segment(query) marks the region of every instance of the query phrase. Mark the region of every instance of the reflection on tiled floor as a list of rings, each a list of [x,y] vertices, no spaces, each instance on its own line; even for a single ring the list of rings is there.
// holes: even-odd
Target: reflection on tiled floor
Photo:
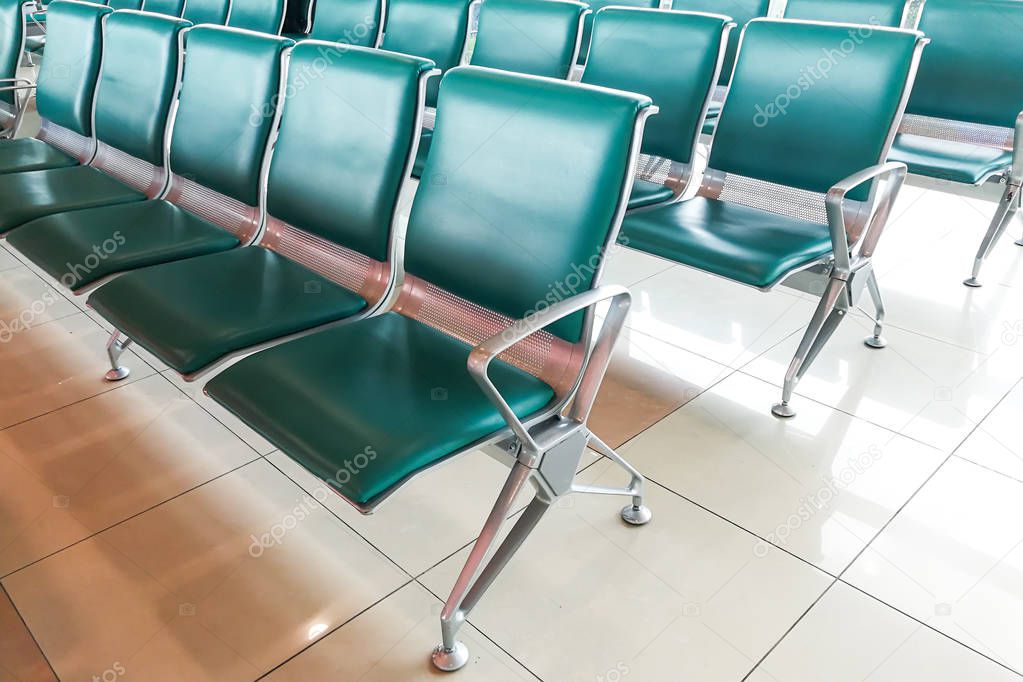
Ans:
[[[810,296],[787,290],[766,294],[716,280],[626,248],[613,249],[603,280],[631,287],[634,305],[592,415],[592,429],[646,473],[654,522],[638,529],[620,522],[620,499],[578,495],[557,503],[471,616],[462,634],[473,655],[466,669],[446,679],[641,682],[975,682],[1023,680],[1023,250],[1012,245],[1021,224],[996,247],[978,291],[960,285],[994,205],[989,202],[910,185],[901,195],[875,261],[889,309],[888,349],[877,351],[862,345],[872,325],[864,311],[850,315],[797,389],[793,421],[771,416],[790,357],[815,304]],[[0,252],[0,474],[0,682],[59,680],[378,681],[445,679],[429,665],[442,603],[507,473],[503,464],[475,452],[417,478],[372,516],[362,516],[293,462],[142,350],[125,356],[133,376],[120,384],[104,383],[106,324],[3,248]],[[620,470],[595,456],[584,462],[583,483],[623,484]]]

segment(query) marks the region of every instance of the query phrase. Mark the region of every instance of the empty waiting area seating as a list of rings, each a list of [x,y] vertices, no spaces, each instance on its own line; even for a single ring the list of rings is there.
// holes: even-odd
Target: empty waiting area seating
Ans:
[[[782,399],[772,410],[780,418],[796,414],[789,403],[795,386],[863,290],[868,288],[877,311],[874,334],[866,340],[869,346],[882,347],[881,326],[884,310],[870,260],[906,171],[904,164],[883,163],[902,114],[925,39],[917,31],[881,28],[835,65],[825,84],[816,84],[785,103],[776,99],[803,75],[807,56],[841,43],[853,25],[757,19],[746,25],[730,88],[711,147],[708,167],[696,198],[629,214],[622,231],[630,246],[765,292],[782,283],[822,297],[786,374]]]
[[[592,44],[592,30],[595,13],[608,6],[624,6],[651,9],[655,9],[661,6],[661,0],[588,0],[587,3],[592,10],[590,14],[586,16],[584,23],[578,62],[582,63],[586,60]]]
[[[860,24],[868,26],[881,26],[915,28],[916,17],[912,10],[913,4],[904,0],[786,0],[783,14],[784,18],[789,19]],[[863,37],[869,37],[869,33],[862,33]]]
[[[287,7],[287,0],[230,0],[228,17],[226,22],[228,26],[274,35],[280,34],[283,30]]]
[[[126,336],[190,379],[259,344],[329,324],[362,318],[376,311],[392,290],[396,273],[391,253],[399,200],[416,149],[424,87],[434,65],[427,60],[362,48],[349,48],[342,59],[304,87],[301,82],[321,58],[322,43],[304,41],[294,48],[289,60],[289,92],[269,171],[266,224],[259,244],[127,273],[94,292],[88,303]],[[258,158],[250,158],[249,174],[259,174]],[[243,71],[231,75],[239,81],[250,76]]]
[[[1022,135],[1023,83],[1014,70],[1005,66],[1023,58],[1023,45],[1008,27],[1023,23],[1023,4],[1009,0],[927,0],[919,27],[932,40],[923,56],[913,92],[889,158],[907,164],[911,173],[967,185],[979,185],[993,178],[1005,184],[1002,197],[974,259],[971,275],[964,283],[976,288],[983,263],[1018,211],[1023,173]]]
[[[386,8],[386,0],[310,0],[308,7],[308,15],[306,19],[308,37],[312,39],[328,41],[354,46],[375,47],[381,39]],[[297,39],[301,36],[293,35]]]
[[[593,39],[582,82],[600,86],[641,93],[651,97],[659,111],[646,125],[638,171],[629,202],[632,209],[673,200],[682,195],[692,178],[697,144],[718,78],[728,37],[734,26],[730,19],[721,15],[618,7],[609,7],[598,11],[593,22]],[[671,45],[674,53],[670,63],[662,63],[665,47]]]
[[[8,236],[9,243],[68,288],[83,293],[116,273],[157,263],[226,250],[252,240],[263,225],[260,195],[261,171],[275,123],[281,61],[292,40],[221,27],[195,27],[186,32],[187,55],[171,139],[169,158],[163,159],[166,114],[153,116],[160,106],[168,107],[176,88],[179,45],[171,30],[185,22],[152,15],[117,13],[110,18],[104,67],[118,70],[109,99],[102,83],[98,98],[97,116],[97,133],[102,145],[112,148],[102,168],[135,185],[123,185],[127,198],[119,203],[98,192],[91,198],[94,208],[87,208],[88,188],[80,189],[78,206],[48,206],[46,216],[22,225]],[[164,34],[163,62],[131,55],[138,52],[132,33]],[[93,268],[69,270],[68,264],[81,264],[94,245],[111,238],[123,243]],[[122,87],[150,93],[149,100],[136,96],[138,110],[124,103]],[[38,180],[33,173],[19,173],[20,186],[30,190]],[[107,137],[108,130],[116,131],[118,138]],[[120,52],[122,44],[133,49]],[[117,355],[116,339],[111,354]]]
[[[644,523],[651,517],[642,503],[642,477],[589,431],[586,420],[628,307],[629,295],[622,287],[597,287],[602,255],[613,242],[625,208],[645,117],[653,110],[647,97],[468,66],[448,72],[441,85],[434,145],[426,173],[444,173],[446,183],[422,183],[412,206],[404,252],[404,283],[391,312],[310,335],[245,358],[212,379],[205,391],[358,508],[370,512],[418,472],[486,445],[512,464],[513,468],[441,614],[442,643],[434,653],[434,664],[447,671],[465,666],[470,656],[457,635],[467,616],[534,526],[560,496],[579,488],[572,481],[587,444],[622,464],[632,475],[631,486],[614,492],[634,498],[622,513],[631,522]],[[594,272],[581,278],[576,295],[542,308],[551,284],[572,275],[576,263],[593,263]],[[536,495],[502,544],[497,540],[518,494],[532,484]],[[374,455],[355,476],[344,470],[344,459],[360,451]],[[594,310],[601,301],[610,301],[609,313],[597,332]],[[436,386],[446,387],[446,400],[432,399]]]

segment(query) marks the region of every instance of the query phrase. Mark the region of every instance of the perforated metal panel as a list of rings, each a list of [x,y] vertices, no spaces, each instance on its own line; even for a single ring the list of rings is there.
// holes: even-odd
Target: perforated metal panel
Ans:
[[[387,291],[389,282],[389,266],[343,246],[304,231],[271,217],[267,219],[267,228],[260,244],[314,271],[349,290],[357,293],[372,305],[380,301]]]
[[[435,127],[436,113],[436,109],[431,107],[425,107],[423,113],[423,127],[431,130]]]
[[[38,134],[36,138],[52,146],[83,163],[89,162],[95,148],[93,139],[82,136],[72,131],[57,125],[43,118]]]
[[[1011,128],[943,119],[939,118],[907,114],[903,118],[899,131],[901,133],[984,146],[1012,150],[1014,130]]]
[[[171,187],[165,199],[232,233],[244,243],[249,242],[259,231],[261,219],[259,209],[245,204],[239,201],[210,189],[194,181],[175,174],[171,178]]]
[[[514,320],[464,299],[421,279],[407,275],[399,297],[394,309],[401,314],[423,323],[471,346],[475,346],[510,327]],[[572,388],[581,365],[584,350],[582,343],[572,344],[545,331],[538,331],[501,354],[500,359],[521,369],[551,385],[560,397]]]
[[[98,144],[96,155],[92,162],[93,166],[133,188],[143,192],[150,198],[154,198],[159,195],[165,185],[166,175],[164,169],[126,153],[102,142]]]
[[[699,192],[701,196],[763,210],[793,218],[825,225],[828,223],[824,194],[809,191],[738,175],[708,169]]]

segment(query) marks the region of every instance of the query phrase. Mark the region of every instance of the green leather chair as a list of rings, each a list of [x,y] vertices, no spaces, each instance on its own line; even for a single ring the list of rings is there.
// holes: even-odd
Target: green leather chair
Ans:
[[[363,512],[370,512],[411,477],[450,458],[487,445],[514,467],[441,614],[443,644],[434,651],[434,664],[451,671],[465,665],[469,654],[456,635],[470,611],[547,509],[559,497],[575,490],[632,496],[622,516],[637,525],[651,518],[642,501],[642,476],[587,430],[586,420],[628,308],[629,294],[623,287],[597,287],[603,254],[613,241],[626,206],[644,121],[653,109],[647,97],[470,66],[449,71],[441,86],[434,146],[426,171],[445,175],[445,183],[422,183],[413,202],[406,240],[403,285],[392,312],[320,332],[247,357],[215,377],[204,390]],[[587,445],[609,456],[633,475],[629,489],[585,488],[572,482]],[[518,493],[532,482],[537,495],[484,568]],[[594,306],[610,300],[608,315],[596,336]],[[575,295],[553,294],[552,283],[565,283]]]
[[[672,201],[681,196],[691,179],[698,140],[718,77],[729,34],[735,25],[728,17],[697,13],[612,7],[599,10],[593,22],[593,41],[581,82],[645,94],[652,98],[660,112],[646,126],[638,177],[635,181],[629,203],[631,209]],[[672,56],[670,64],[655,68],[669,52]]]
[[[187,0],[181,16],[195,25],[205,24],[226,25],[231,7],[231,0]]]
[[[658,9],[662,4],[661,0],[588,0],[587,3],[593,11],[585,17],[581,42],[580,52],[577,60],[579,64],[583,64],[587,58],[592,45],[592,31],[595,14],[604,8],[609,6],[632,7],[648,9]]]
[[[782,401],[771,409],[779,417],[794,416],[790,401],[795,386],[865,287],[869,290],[877,311],[874,333],[865,342],[876,349],[886,344],[881,336],[884,310],[871,258],[907,169],[904,164],[884,163],[911,88],[924,39],[917,30],[876,28],[869,39],[839,55],[826,77],[808,73],[806,55],[822,55],[826,49],[839,49],[855,25],[758,19],[746,25],[730,88],[710,151],[707,170],[696,197],[662,207],[632,212],[622,230],[629,246],[766,292],[781,283],[822,297],[785,376]]]
[[[166,183],[166,171],[163,167],[163,144],[167,119],[174,97],[178,71],[179,32],[189,24],[179,19],[133,12],[114,13],[103,18],[103,56],[93,111],[86,114],[95,124],[96,152],[89,164],[4,174],[0,176],[0,233],[4,233],[42,217],[82,209],[140,201],[160,194]],[[52,64],[60,43],[54,42],[45,62]],[[50,110],[41,89],[38,98],[41,112]]]
[[[974,260],[971,275],[963,284],[978,288],[980,268],[1019,210],[1023,172],[1023,83],[1007,65],[1023,60],[1023,43],[1010,28],[1023,22],[1023,4],[1012,0],[928,0],[923,10],[920,27],[932,40],[921,62],[919,73],[901,128],[888,158],[908,164],[910,173],[967,185],[980,185],[993,178],[1006,186]],[[1023,237],[1015,243],[1023,246]]]
[[[382,37],[386,6],[385,0],[317,0],[308,4],[308,38],[361,47],[377,47]]]
[[[119,273],[132,269],[227,250],[254,240],[264,222],[261,180],[277,115],[275,104],[281,96],[280,65],[292,40],[224,27],[201,26],[183,32],[188,47],[167,162],[162,160],[166,136],[161,118],[150,115],[174,97],[178,69],[171,59],[178,60],[182,47],[167,45],[168,60],[160,65],[153,47],[148,59],[142,59],[140,45],[154,45],[153,31],[129,30],[183,23],[160,15],[118,14],[111,18],[108,42],[132,44],[132,60],[121,60],[120,76],[110,91],[113,115],[96,116],[101,139],[108,125],[120,120],[125,134],[142,128],[147,132],[127,148],[135,155],[148,154],[152,166],[163,165],[152,199],[53,214],[28,223],[9,234],[9,243],[70,290],[81,295]],[[150,98],[132,109],[124,92],[146,93],[145,83],[149,83]],[[117,333],[111,339],[110,355],[113,367],[126,344]],[[101,84],[98,98],[102,110],[107,85]],[[102,259],[93,255],[95,246],[102,245]],[[122,378],[112,369],[109,380]]]
[[[34,138],[0,140],[0,177],[8,173],[74,166],[91,160],[96,150],[91,113],[102,53],[102,18],[112,11],[105,6],[57,0],[48,6],[48,31],[55,41],[40,69],[36,90],[36,103],[42,126]]]
[[[391,0],[388,4],[384,38],[381,45],[381,49],[420,56],[431,60],[443,72],[460,64],[463,59],[469,34],[469,17],[473,7],[478,4],[478,0]],[[428,85],[423,133],[413,173],[416,178],[421,176],[432,138],[439,79],[435,78]]]
[[[783,17],[787,19],[851,23],[878,26],[916,28],[917,18],[912,10],[912,3],[905,0],[786,0]]]
[[[730,16],[738,26],[743,27],[752,19],[767,17],[771,0],[673,0],[671,8],[675,10],[697,12],[716,13]],[[721,107],[727,93],[727,89],[731,78],[739,42],[740,31],[732,31],[730,35],[714,96],[709,107],[703,133],[708,135],[713,133]]]
[[[131,10],[140,11],[142,8],[142,0],[107,0],[106,5],[114,10]]]
[[[24,109],[23,100],[32,86],[31,81],[18,78],[17,73],[25,47],[27,28],[27,18],[35,6],[33,0],[9,0],[0,5],[0,140],[14,137],[20,129]]]
[[[287,8],[287,0],[230,0],[228,16],[226,26],[274,35],[280,35],[283,29]]]
[[[432,61],[360,47],[348,47],[343,58],[322,68],[321,49],[335,44],[304,41],[294,48],[290,58],[288,95],[269,173],[266,228],[259,244],[129,272],[94,291],[88,303],[125,335],[191,381],[236,356],[278,340],[372,315],[387,303],[397,276],[392,253],[400,199],[416,147],[427,78],[434,73]],[[314,68],[319,77],[306,80]]]
[[[588,14],[587,5],[570,0],[487,0],[481,8],[477,35],[469,63],[472,65],[552,78],[568,78],[578,56],[582,20]],[[423,131],[413,175],[420,178],[432,141],[432,128]]]
[[[186,4],[186,0],[143,0],[142,9],[147,12],[166,15],[166,16],[181,17],[184,12]]]

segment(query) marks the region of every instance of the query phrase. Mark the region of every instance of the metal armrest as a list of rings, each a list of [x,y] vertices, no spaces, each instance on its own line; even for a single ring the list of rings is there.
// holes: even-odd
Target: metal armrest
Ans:
[[[908,171],[906,164],[898,162],[886,162],[862,170],[840,181],[829,189],[825,202],[831,238],[834,247],[835,269],[838,273],[849,274],[855,262],[870,257],[883,230],[892,206]],[[870,209],[862,231],[850,240],[850,234],[845,217],[846,197],[849,192],[865,183],[875,180],[889,181],[874,186],[869,199]],[[853,253],[858,245],[858,252]]]
[[[592,350],[582,365],[576,384],[576,392],[568,416],[575,421],[584,421],[594,401],[631,302],[631,295],[627,289],[618,285],[607,285],[590,290],[561,301],[541,311],[518,320],[504,330],[476,346],[469,355],[467,366],[470,374],[497,409],[523,445],[533,453],[539,452],[540,448],[490,380],[488,373],[489,365],[494,358],[517,343],[557,321],[606,300],[611,301],[609,310]]]
[[[1023,183],[1023,112],[1020,112],[1016,118],[1014,130],[1012,156],[1012,165],[1009,172],[1008,182],[1017,185]]]

